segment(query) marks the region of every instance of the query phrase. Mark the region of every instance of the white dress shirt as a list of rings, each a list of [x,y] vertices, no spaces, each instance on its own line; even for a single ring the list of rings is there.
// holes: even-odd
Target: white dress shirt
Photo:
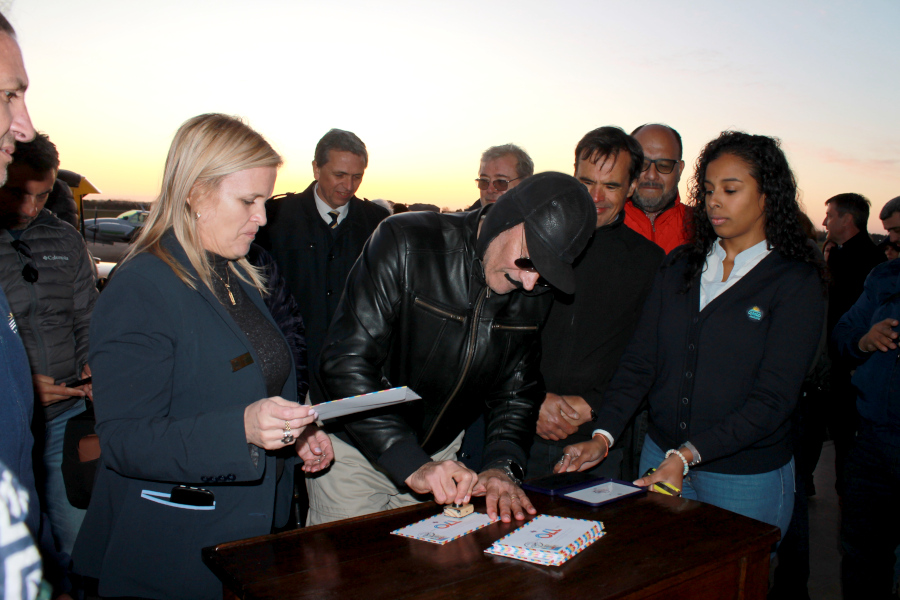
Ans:
[[[347,215],[349,208],[349,202],[341,207],[335,208],[330,207],[318,194],[318,182],[314,189],[314,199],[319,213],[325,222],[330,226],[332,220],[329,212],[336,210],[339,214],[337,220],[337,224],[340,224]]]

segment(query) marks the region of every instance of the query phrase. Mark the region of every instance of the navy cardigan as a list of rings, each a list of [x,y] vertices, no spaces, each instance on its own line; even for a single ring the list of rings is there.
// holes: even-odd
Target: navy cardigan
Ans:
[[[791,459],[789,418],[794,409],[801,386],[819,342],[827,302],[817,271],[812,265],[787,259],[774,250],[739,281],[699,311],[700,276],[695,277],[687,294],[682,292],[686,262],[678,250],[671,253],[657,275],[636,331],[605,394],[597,425],[618,437],[643,397],[649,393],[650,427],[648,434],[662,449],[676,448],[688,440],[696,447],[703,461],[695,469],[728,474],[757,474],[780,468]]]

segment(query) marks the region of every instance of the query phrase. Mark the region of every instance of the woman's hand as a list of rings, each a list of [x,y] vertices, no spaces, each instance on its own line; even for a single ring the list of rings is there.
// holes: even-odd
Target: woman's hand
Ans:
[[[577,471],[584,471],[594,467],[602,461],[608,453],[608,441],[603,435],[597,434],[589,441],[579,443],[571,445],[565,447],[563,456],[554,468],[554,473],[559,473]]]
[[[298,437],[295,446],[298,455],[304,462],[302,470],[308,473],[315,473],[328,467],[335,458],[333,448],[329,436],[315,425],[309,425]]]
[[[293,443],[296,438],[301,434],[306,426],[314,422],[318,416],[313,407],[296,403],[277,396],[259,400],[246,407],[244,414],[245,433],[247,441],[266,450],[276,450]]]
[[[658,492],[652,485],[657,482],[663,481],[680,492],[683,488],[683,480],[684,464],[678,456],[673,454],[664,460],[659,466],[656,471],[648,475],[633,482],[635,486],[648,487],[650,492]]]

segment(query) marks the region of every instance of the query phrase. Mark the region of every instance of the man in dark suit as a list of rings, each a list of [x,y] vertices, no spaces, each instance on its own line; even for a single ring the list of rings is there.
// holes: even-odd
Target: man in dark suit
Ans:
[[[831,277],[827,322],[831,360],[831,388],[826,418],[828,426],[835,443],[836,487],[839,495],[843,495],[844,483],[844,465],[856,433],[859,416],[856,407],[856,391],[850,380],[854,364],[838,353],[831,333],[841,318],[855,303],[863,291],[864,282],[872,269],[887,259],[868,235],[867,226],[871,203],[864,196],[854,193],[843,193],[826,200],[826,215],[823,225],[828,233],[828,240],[835,243],[827,258],[827,263]]]
[[[310,373],[316,372],[325,335],[343,291],[347,276],[367,240],[378,224],[390,214],[385,209],[355,195],[362,181],[368,158],[365,144],[352,132],[332,128],[318,143],[312,164],[315,180],[302,193],[277,196],[267,202],[267,226],[259,230],[256,241],[273,255],[299,307],[306,326],[307,355]],[[315,402],[320,394],[314,383],[309,391]]]

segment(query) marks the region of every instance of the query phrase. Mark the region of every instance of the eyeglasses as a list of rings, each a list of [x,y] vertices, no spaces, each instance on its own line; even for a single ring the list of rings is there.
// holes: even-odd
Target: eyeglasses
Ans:
[[[26,260],[22,271],[22,275],[26,282],[31,283],[35,283],[38,279],[38,271],[36,267],[30,247],[24,242],[20,240],[15,240],[11,242],[12,247]]]
[[[648,171],[654,163],[656,166],[657,172],[661,174],[668,174],[672,173],[676,165],[679,161],[671,159],[655,159],[653,160],[645,158],[641,169],[642,172]]]
[[[495,189],[502,192],[507,190],[510,183],[519,179],[522,177],[518,177],[510,180],[496,179],[492,181],[486,178],[479,178],[475,180],[478,188],[482,190],[487,190],[492,183]]]

